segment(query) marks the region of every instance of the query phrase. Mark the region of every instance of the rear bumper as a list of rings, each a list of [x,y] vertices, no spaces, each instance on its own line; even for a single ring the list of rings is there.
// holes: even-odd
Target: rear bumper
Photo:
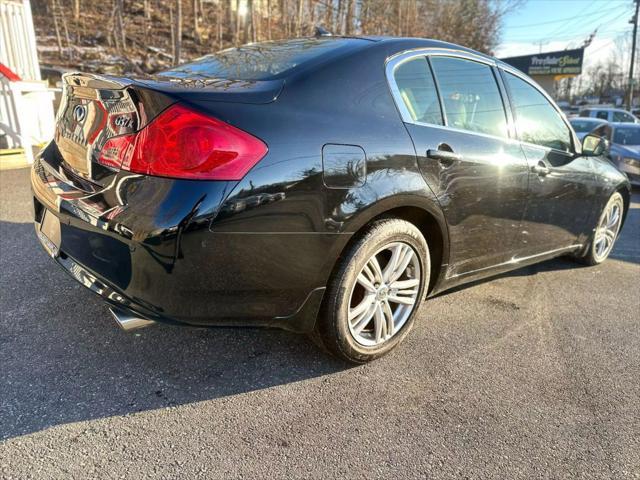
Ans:
[[[38,158],[33,167],[31,181],[34,194],[35,228],[38,233],[45,213],[54,215],[60,223],[60,245],[54,256],[57,263],[70,275],[109,303],[136,316],[156,321],[203,326],[272,326],[303,332],[312,330],[321,303],[330,266],[326,254],[337,241],[334,234],[225,233],[211,231],[210,226],[226,195],[234,187],[227,182],[197,182],[149,177],[120,173],[110,186],[98,193],[91,194],[75,189],[56,174],[47,163]]]

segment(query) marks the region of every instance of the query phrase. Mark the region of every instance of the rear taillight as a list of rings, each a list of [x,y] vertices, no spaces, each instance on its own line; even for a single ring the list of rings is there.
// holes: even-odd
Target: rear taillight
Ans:
[[[155,176],[191,179],[218,180],[240,180],[267,152],[267,147],[263,142],[249,134],[226,123],[179,105],[174,105],[161,114],[144,128],[135,134],[113,137],[106,142],[101,152],[99,163],[112,167],[118,167],[132,172]]]

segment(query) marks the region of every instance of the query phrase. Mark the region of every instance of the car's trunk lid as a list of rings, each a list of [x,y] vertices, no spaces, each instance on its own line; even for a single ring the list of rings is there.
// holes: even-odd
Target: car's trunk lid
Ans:
[[[274,100],[282,89],[283,81],[240,81],[217,79],[211,81],[154,77],[139,79],[73,73],[64,75],[64,91],[56,121],[54,158],[45,159],[55,167],[64,169],[68,179],[78,177],[79,185],[88,180],[97,190],[109,184],[118,170],[112,166],[105,166],[98,162],[105,143],[112,137],[133,133],[143,128],[172,103],[180,101],[187,103],[206,101],[245,103],[267,103]]]

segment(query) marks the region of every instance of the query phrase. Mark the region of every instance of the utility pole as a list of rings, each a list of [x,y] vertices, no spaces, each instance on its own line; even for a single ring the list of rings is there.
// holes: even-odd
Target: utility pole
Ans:
[[[640,0],[635,0],[635,14],[630,23],[633,23],[633,33],[632,42],[631,57],[629,73],[628,84],[629,91],[628,96],[628,100],[627,109],[630,110],[632,109],[633,98],[634,80],[633,78],[635,62],[636,50],[637,39],[638,21],[639,10],[640,4]]]

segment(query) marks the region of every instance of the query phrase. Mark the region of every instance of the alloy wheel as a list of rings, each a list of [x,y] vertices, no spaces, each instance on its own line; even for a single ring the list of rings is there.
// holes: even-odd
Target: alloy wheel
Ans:
[[[596,230],[594,238],[594,255],[599,262],[608,256],[612,249],[620,228],[622,216],[622,203],[616,199],[608,204],[602,216],[599,224]]]
[[[368,259],[358,275],[351,291],[349,303],[348,318],[349,330],[355,341],[364,346],[377,346],[387,341],[401,330],[418,303],[421,280],[421,271],[419,258],[412,246],[403,242],[393,242],[383,247]]]

